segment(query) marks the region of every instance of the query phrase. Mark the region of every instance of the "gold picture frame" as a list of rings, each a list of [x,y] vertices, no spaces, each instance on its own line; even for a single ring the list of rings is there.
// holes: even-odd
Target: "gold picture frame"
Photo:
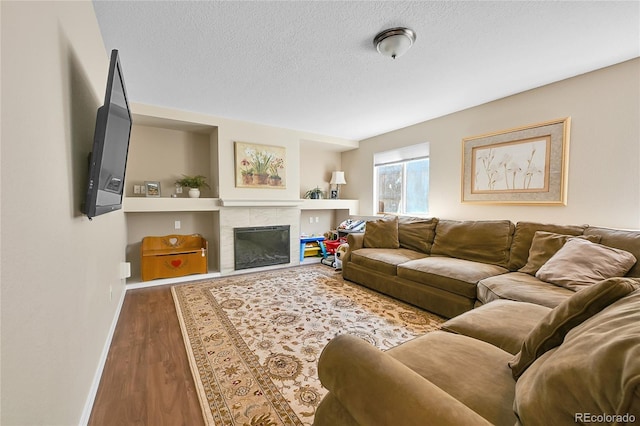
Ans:
[[[461,199],[463,203],[505,204],[524,205],[566,205],[569,149],[570,117],[564,118],[494,133],[464,138],[462,142],[462,192]]]
[[[235,142],[235,187],[242,188],[281,189],[286,189],[286,148],[284,147],[241,142]]]

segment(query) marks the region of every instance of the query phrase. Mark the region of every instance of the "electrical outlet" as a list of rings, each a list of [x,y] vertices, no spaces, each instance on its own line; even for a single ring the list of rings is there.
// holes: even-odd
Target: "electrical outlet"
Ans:
[[[313,217],[309,217],[309,223],[312,224],[313,222]]]
[[[135,185],[133,186],[134,190],[134,194],[139,194],[137,195],[141,194],[141,185]]]
[[[315,223],[319,223],[319,217],[315,217]]]
[[[120,265],[120,277],[121,279],[125,279],[131,277],[131,264],[128,262],[121,262]]]
[[[177,230],[181,229],[181,222],[179,220],[175,220],[177,221],[174,221],[174,228]]]

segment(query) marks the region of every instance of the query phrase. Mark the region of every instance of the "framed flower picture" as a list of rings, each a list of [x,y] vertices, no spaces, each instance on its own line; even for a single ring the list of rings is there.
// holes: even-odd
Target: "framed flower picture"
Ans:
[[[566,205],[570,117],[557,120],[463,139],[462,192],[462,202],[467,203],[508,204],[533,204]]]
[[[286,147],[264,145],[241,142],[235,142],[235,186],[243,188],[286,189]]]

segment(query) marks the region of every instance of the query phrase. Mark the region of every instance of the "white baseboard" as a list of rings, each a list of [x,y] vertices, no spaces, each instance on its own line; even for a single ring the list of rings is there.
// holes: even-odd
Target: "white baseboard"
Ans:
[[[99,386],[107,358],[114,333],[116,328],[127,290],[128,289],[124,288],[116,309],[116,311],[106,339],[96,372],[95,372],[93,380],[83,411],[79,424],[81,426],[85,426],[88,424]]]

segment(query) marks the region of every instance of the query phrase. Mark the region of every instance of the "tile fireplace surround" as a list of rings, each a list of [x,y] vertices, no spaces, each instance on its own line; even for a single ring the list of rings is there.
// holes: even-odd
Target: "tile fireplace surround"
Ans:
[[[220,271],[222,275],[229,274],[234,272],[234,249],[233,245],[234,237],[234,228],[265,226],[286,225],[290,225],[290,260],[297,260],[299,257],[299,246],[298,242],[300,231],[300,207],[239,207],[226,207],[220,210]]]

